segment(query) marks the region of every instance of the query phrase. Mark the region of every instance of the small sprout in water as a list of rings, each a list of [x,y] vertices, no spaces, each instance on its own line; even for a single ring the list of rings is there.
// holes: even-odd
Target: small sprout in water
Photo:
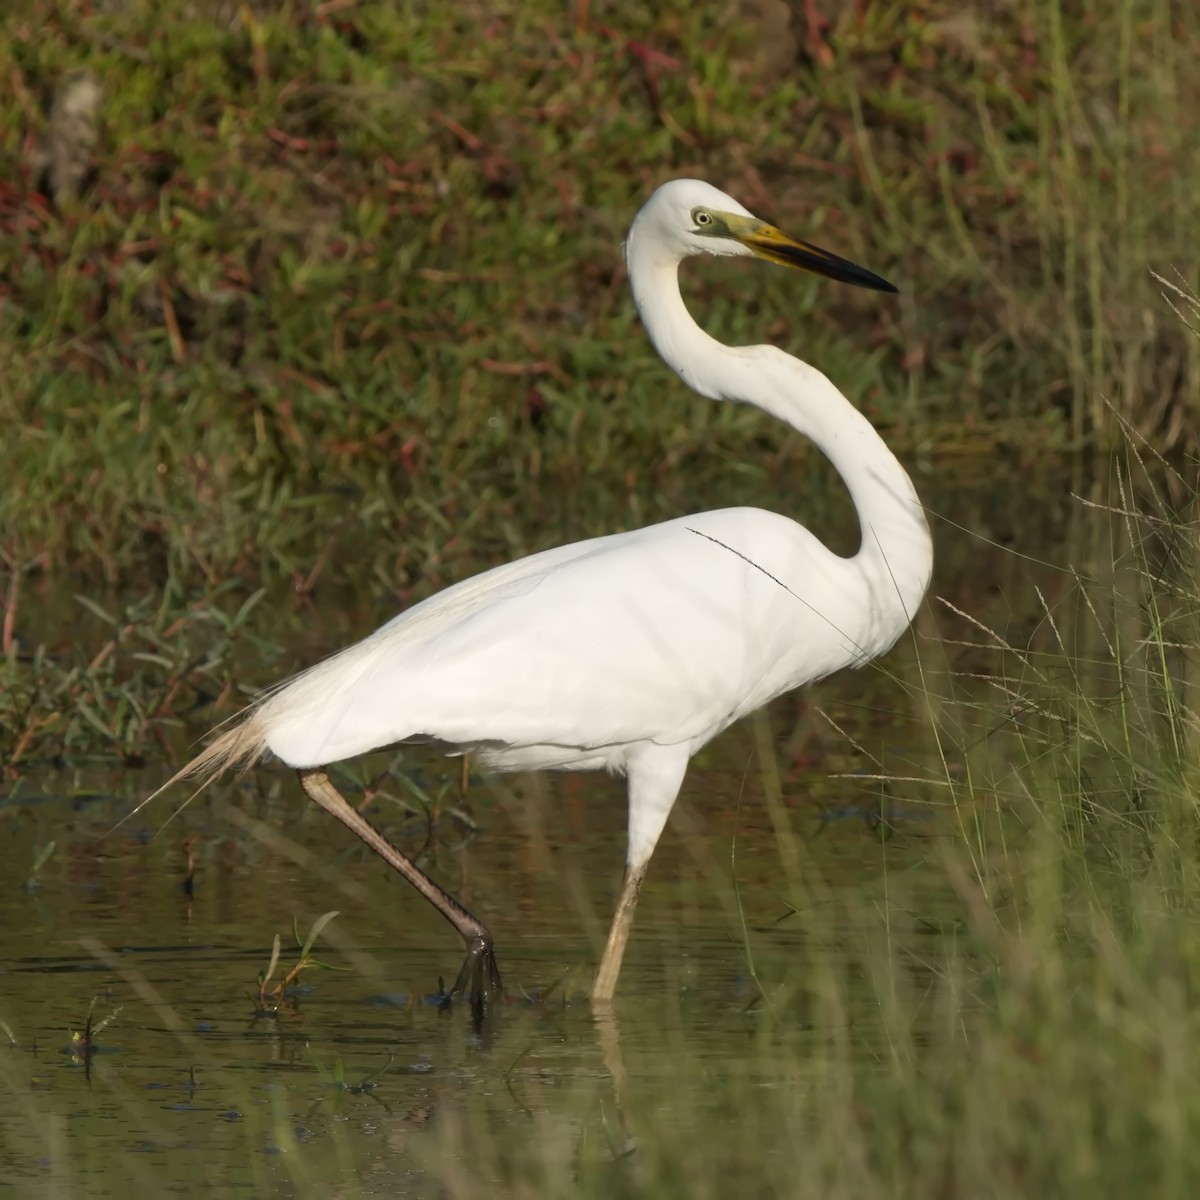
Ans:
[[[22,886],[29,892],[37,889],[40,885],[37,877],[39,872],[53,854],[57,843],[52,840],[44,846],[35,849],[34,859],[27,877]]]
[[[274,937],[271,957],[266,970],[259,973],[256,1006],[256,1016],[276,1016],[288,990],[302,972],[310,968],[329,970],[339,969],[312,957],[312,950],[321,932],[339,914],[336,910],[325,913],[315,920],[306,937],[302,940],[297,926],[293,921],[293,933],[299,952],[298,961],[283,976],[279,982],[271,986],[271,981],[280,962],[281,954],[281,940],[278,934]]]
[[[379,1079],[391,1066],[394,1060],[394,1055],[389,1053],[383,1064],[375,1070],[366,1074],[356,1083],[346,1083],[344,1063],[340,1056],[335,1061],[332,1069],[327,1068],[310,1044],[306,1042],[305,1049],[323,1084],[353,1095],[367,1095],[373,1091]]]
[[[185,857],[186,874],[181,886],[185,895],[189,897],[193,896],[195,884],[195,858],[194,851],[198,838],[194,833],[189,833],[184,838],[181,844],[181,848]]]
[[[87,1066],[96,1049],[96,1037],[116,1019],[123,1007],[119,1005],[103,1018],[96,1020],[94,1014],[95,1005],[99,997],[93,996],[89,1006],[83,1030],[70,1032],[68,1049],[74,1063],[82,1063]]]

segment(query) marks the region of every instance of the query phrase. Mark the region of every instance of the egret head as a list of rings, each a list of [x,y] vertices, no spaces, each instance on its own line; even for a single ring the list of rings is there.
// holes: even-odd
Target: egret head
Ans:
[[[704,254],[719,256],[753,256],[782,265],[812,272],[844,283],[885,292],[896,292],[897,288],[868,270],[808,243],[792,239],[772,225],[756,217],[733,198],[701,180],[679,179],[660,185],[635,218],[627,243],[627,254],[647,253],[666,262],[675,263],[686,257]]]

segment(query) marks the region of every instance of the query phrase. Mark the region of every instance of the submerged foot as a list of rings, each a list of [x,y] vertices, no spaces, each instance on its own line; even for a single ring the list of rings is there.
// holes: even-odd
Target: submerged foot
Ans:
[[[490,935],[483,935],[472,939],[469,943],[462,967],[453,986],[442,998],[440,1006],[444,1012],[451,1009],[455,1000],[465,997],[470,1007],[473,1023],[478,1027],[493,1010],[502,990],[501,978]]]

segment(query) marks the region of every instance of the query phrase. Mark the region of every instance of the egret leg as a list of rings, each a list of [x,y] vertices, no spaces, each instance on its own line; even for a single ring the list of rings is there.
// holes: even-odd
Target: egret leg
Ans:
[[[627,943],[637,901],[648,864],[644,863],[638,870],[627,867],[603,956],[594,981],[591,997],[593,1002],[608,1003],[613,997]]]
[[[629,805],[627,866],[604,953],[594,981],[591,996],[593,1003],[607,1004],[613,997],[628,939],[638,898],[650,859],[681,786],[689,758],[687,744],[679,746],[650,745],[630,756],[626,765]]]
[[[297,772],[301,784],[308,796],[352,831],[425,897],[457,930],[466,945],[466,956],[458,976],[446,999],[447,1004],[459,995],[467,994],[475,1020],[481,1020],[491,1003],[501,992],[501,979],[494,953],[493,939],[487,927],[390,842],[344,798],[321,768],[305,768]]]

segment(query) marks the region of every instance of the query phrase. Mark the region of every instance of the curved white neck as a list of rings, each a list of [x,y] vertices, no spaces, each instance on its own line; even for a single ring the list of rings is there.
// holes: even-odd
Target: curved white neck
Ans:
[[[927,522],[910,478],[870,423],[821,372],[773,346],[729,347],[708,336],[692,319],[680,295],[677,260],[635,252],[637,228],[631,229],[628,253],[631,286],[640,317],[657,352],[687,385],[708,398],[748,403],[760,407],[811,439],[832,463],[852,495],[861,527],[861,546],[852,561],[861,569],[878,603],[898,606],[899,631],[911,621],[928,585],[932,566],[932,545]]]

